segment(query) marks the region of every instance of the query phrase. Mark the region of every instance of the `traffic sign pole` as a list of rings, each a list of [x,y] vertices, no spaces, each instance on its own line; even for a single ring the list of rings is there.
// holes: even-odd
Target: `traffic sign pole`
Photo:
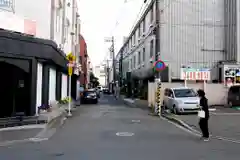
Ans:
[[[68,89],[69,87],[68,92],[69,96],[68,111],[68,116],[72,116],[71,111],[71,78],[73,71],[73,66],[74,66],[72,61],[69,61],[68,66],[68,70],[69,80],[69,84]]]
[[[72,116],[71,111],[71,75],[69,75],[69,97],[68,110],[68,116]]]

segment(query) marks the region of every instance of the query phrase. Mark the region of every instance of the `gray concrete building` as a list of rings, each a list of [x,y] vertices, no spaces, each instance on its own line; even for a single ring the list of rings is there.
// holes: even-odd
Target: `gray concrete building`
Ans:
[[[195,68],[212,68],[217,65],[221,61],[226,60],[227,53],[225,52],[226,44],[226,34],[231,37],[232,36],[225,32],[227,27],[225,24],[226,14],[226,1],[222,0],[159,0],[160,16],[160,53],[158,58],[164,61],[168,67],[167,79],[171,80],[176,79],[180,79],[181,74],[180,69],[183,66],[189,66]],[[156,0],[152,0],[148,5],[146,10],[137,23],[124,44],[118,53],[123,55],[122,65],[123,75],[122,73],[123,79],[127,77],[127,72],[131,72],[132,77],[139,79],[145,79],[153,76],[152,67],[155,60],[155,38],[154,30],[156,26]],[[233,5],[234,1],[228,2]]]

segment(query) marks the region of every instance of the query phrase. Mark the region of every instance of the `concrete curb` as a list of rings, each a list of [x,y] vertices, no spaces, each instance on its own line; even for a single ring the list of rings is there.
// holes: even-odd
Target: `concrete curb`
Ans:
[[[173,115],[167,114],[163,114],[162,117],[163,117],[174,123],[179,125],[192,132],[199,134],[200,132],[194,129],[186,123],[183,121],[177,118]]]
[[[65,110],[60,110],[60,114],[55,117],[51,118],[45,126],[45,128],[32,139],[48,139],[54,135],[56,133],[57,129],[59,129],[64,123],[67,118],[66,119],[67,115],[67,114]]]

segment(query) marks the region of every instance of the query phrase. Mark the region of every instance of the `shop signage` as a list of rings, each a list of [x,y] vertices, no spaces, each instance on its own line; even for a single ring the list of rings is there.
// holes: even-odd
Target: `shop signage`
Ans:
[[[184,80],[211,80],[211,73],[210,69],[204,69],[206,68],[202,69],[186,68],[181,68],[181,79]]]

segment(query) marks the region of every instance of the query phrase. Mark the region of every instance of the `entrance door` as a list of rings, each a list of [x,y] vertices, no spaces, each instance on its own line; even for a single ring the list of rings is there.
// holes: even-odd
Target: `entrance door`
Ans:
[[[0,71],[1,75],[0,82],[0,98],[1,106],[0,117],[7,117],[14,116],[16,112],[23,112],[27,115],[29,113],[30,105],[30,88],[29,90],[30,83],[29,74],[24,71],[21,69],[13,65],[4,62],[0,62]]]

